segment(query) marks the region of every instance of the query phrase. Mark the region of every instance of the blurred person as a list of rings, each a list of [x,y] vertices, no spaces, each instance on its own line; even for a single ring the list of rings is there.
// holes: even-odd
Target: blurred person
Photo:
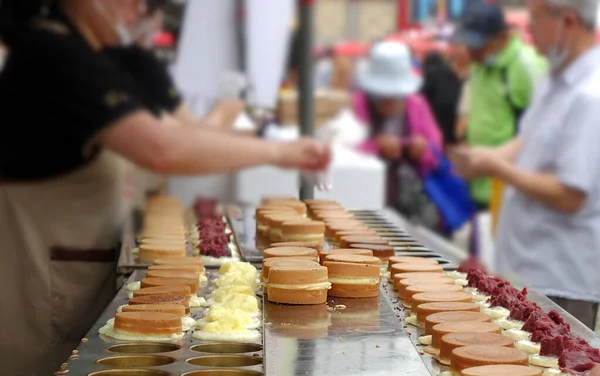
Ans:
[[[194,115],[189,107],[183,100],[165,64],[158,59],[152,50],[156,34],[162,29],[163,19],[162,9],[166,4],[166,0],[147,0],[147,11],[131,34],[136,43],[126,46],[113,46],[103,49],[105,53],[127,72],[141,87],[137,94],[154,114],[170,124],[180,124],[209,126],[218,129],[231,129],[233,123],[244,109],[245,105],[241,99],[235,99],[219,100],[205,118],[199,118]]]
[[[329,163],[330,152],[327,146],[309,139],[286,143],[271,142],[228,134],[203,127],[169,127],[162,124],[139,94],[142,85],[101,52],[105,47],[131,44],[133,33],[145,13],[145,2],[141,0],[61,0],[50,18],[39,17],[40,2],[17,23],[6,7],[9,0],[3,0],[0,11],[2,21],[0,35],[11,51],[0,77],[0,101],[4,118],[0,132],[0,248],[3,252],[0,274],[2,305],[0,312],[0,368],[3,374],[13,376],[48,376],[58,369],[115,295],[116,249],[126,214],[123,210],[123,158],[150,170],[165,174],[188,175],[220,173],[258,165],[271,164],[286,168],[324,169]],[[13,0],[10,5],[31,7],[34,1]]]
[[[452,38],[453,42],[466,46],[473,64],[468,83],[469,102],[467,106],[466,123],[466,144],[472,147],[495,147],[504,144],[515,136],[519,120],[523,111],[529,103],[535,82],[545,70],[545,62],[532,47],[525,45],[521,39],[511,33],[500,5],[483,2],[475,2],[466,8],[457,31]],[[471,183],[472,196],[480,210],[487,210],[490,202],[491,188],[490,179],[475,179]]]
[[[330,81],[328,85],[331,89],[343,91],[349,91],[353,89],[354,85],[354,66],[355,66],[353,58],[339,54],[334,54],[332,61],[332,69]]]
[[[432,52],[426,55],[423,65],[424,84],[421,92],[427,100],[432,110],[443,136],[445,149],[449,146],[455,145],[457,142],[455,129],[457,120],[458,101],[461,95],[463,84],[468,76],[469,70],[469,63],[468,56],[465,50],[459,46],[453,48],[451,60],[449,61],[440,52]]]
[[[595,328],[600,298],[600,151],[597,144],[600,137],[598,122],[600,115],[600,48],[595,41],[596,12],[599,0],[528,0],[530,27],[536,49],[547,57],[550,65],[550,74],[541,81],[523,118],[519,137],[498,148],[464,148],[456,150],[454,157],[459,172],[466,176],[491,176],[507,184],[504,196],[496,239],[496,269],[507,276],[513,275],[550,298],[591,329]]]
[[[353,97],[353,107],[357,118],[370,127],[370,138],[358,148],[363,151],[380,155],[388,164],[388,203],[406,215],[416,214],[428,227],[437,228],[439,219],[419,187],[421,187],[421,176],[437,166],[437,158],[433,148],[442,149],[442,137],[426,100],[419,92],[423,80],[411,70],[411,54],[406,45],[396,42],[382,42],[373,46],[368,60],[358,73],[358,84],[359,90]],[[410,207],[419,204],[419,200],[423,200],[421,207]],[[418,196],[418,200],[410,200]]]

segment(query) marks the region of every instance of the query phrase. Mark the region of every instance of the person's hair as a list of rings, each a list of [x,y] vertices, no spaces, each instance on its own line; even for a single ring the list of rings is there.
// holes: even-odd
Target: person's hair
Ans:
[[[0,39],[4,44],[10,45],[20,30],[27,26],[33,20],[43,15],[56,5],[56,0],[0,0]]]
[[[423,70],[426,72],[430,72],[442,68],[446,67],[447,63],[446,59],[442,53],[436,51],[432,51],[427,53],[423,60]]]
[[[580,19],[583,26],[591,30],[595,30],[597,19],[597,13],[599,1],[597,0],[544,0],[544,3],[555,11],[560,12],[567,10],[574,11]]]
[[[149,14],[153,14],[158,11],[161,10],[165,10],[163,9],[167,6],[168,2],[167,0],[147,0],[147,13]]]

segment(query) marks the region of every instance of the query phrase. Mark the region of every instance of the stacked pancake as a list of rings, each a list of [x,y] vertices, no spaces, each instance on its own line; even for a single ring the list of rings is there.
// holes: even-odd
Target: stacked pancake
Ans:
[[[373,256],[350,254],[329,254],[325,259],[323,264],[328,270],[329,281],[331,285],[328,295],[332,297],[347,298],[370,298],[379,296],[380,278],[380,260]]]
[[[201,304],[203,300],[196,295],[198,283],[198,276],[194,273],[194,277],[186,278],[152,277],[145,279],[151,283],[142,283],[142,288],[133,292],[128,304],[119,308],[114,319],[109,320],[106,325],[99,330],[99,334],[122,340],[130,340],[155,341],[181,339],[184,331],[190,330],[196,325],[195,320],[190,317],[190,303]]]
[[[249,263],[243,262],[230,262],[220,267],[219,276],[215,282],[216,288],[212,292],[208,301],[210,307],[205,313],[202,319],[198,320],[197,325],[198,329],[194,330],[193,337],[201,340],[242,342],[255,340],[260,338],[260,334],[257,329],[260,325],[258,300],[255,294],[258,274],[257,269]]]
[[[324,240],[325,224],[320,221],[316,221],[306,217],[306,205],[301,201],[293,199],[281,198],[269,198],[263,200],[263,204],[256,209],[257,235],[271,243],[280,242],[292,242],[315,243],[318,248],[322,247]]]
[[[288,257],[270,257],[265,260],[266,270],[262,277],[265,281],[264,290],[269,301],[275,303],[297,305],[314,305],[326,303],[327,297],[327,292],[331,286],[328,280],[327,268],[320,265],[317,261],[316,251],[310,258]]]
[[[275,266],[286,266],[301,265],[312,266],[319,265],[317,261],[316,251],[308,248],[296,247],[283,247],[279,248],[273,248],[265,251],[265,256],[270,256],[263,258],[261,280],[264,284],[268,284],[269,277],[268,279],[270,269]],[[265,295],[268,294],[268,287],[263,290]]]
[[[373,251],[366,249],[353,249],[333,248],[335,249],[324,250],[320,252],[319,256],[319,260],[322,265],[326,260],[327,256],[334,255],[352,255],[369,256],[373,257]]]
[[[186,240],[187,230],[184,223],[184,210],[180,201],[175,198],[167,196],[156,196],[149,199],[144,217],[143,227],[140,233],[139,240],[140,244],[138,257],[141,263],[152,263],[156,258],[177,256],[182,257],[186,255]]]
[[[127,285],[127,289],[134,292],[131,296],[135,297],[138,290],[142,289],[158,287],[173,287],[178,288],[184,286],[188,287],[190,292],[188,301],[190,307],[200,307],[205,303],[204,299],[196,295],[199,289],[207,280],[202,259],[195,257],[168,257],[154,260],[155,265],[150,266],[147,271],[145,278],[140,281],[133,282]]]

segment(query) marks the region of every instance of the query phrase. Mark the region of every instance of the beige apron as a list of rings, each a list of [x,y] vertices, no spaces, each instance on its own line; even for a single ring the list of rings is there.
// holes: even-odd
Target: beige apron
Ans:
[[[67,358],[115,295],[116,257],[115,248],[119,241],[121,225],[127,210],[124,194],[124,178],[126,165],[120,157],[105,151],[88,165],[67,175],[51,180],[24,184],[0,183],[0,370],[1,374],[13,376],[51,376]]]

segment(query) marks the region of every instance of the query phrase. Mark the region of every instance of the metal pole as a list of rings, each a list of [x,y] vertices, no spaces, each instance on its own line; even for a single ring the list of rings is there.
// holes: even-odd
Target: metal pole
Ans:
[[[236,24],[237,28],[236,32],[237,36],[238,69],[241,72],[247,77],[248,72],[247,71],[246,54],[247,50],[246,31],[246,0],[236,0]],[[244,91],[242,94],[242,99],[247,100],[247,93]]]
[[[312,52],[313,42],[313,11],[315,0],[299,0],[299,35],[300,39],[299,48],[299,56],[300,61],[299,66],[299,109],[300,131],[302,136],[313,136],[314,132],[315,109],[314,108],[314,76],[313,72],[314,68]],[[302,176],[301,178],[300,199],[312,199],[314,196],[314,187],[309,184]]]

